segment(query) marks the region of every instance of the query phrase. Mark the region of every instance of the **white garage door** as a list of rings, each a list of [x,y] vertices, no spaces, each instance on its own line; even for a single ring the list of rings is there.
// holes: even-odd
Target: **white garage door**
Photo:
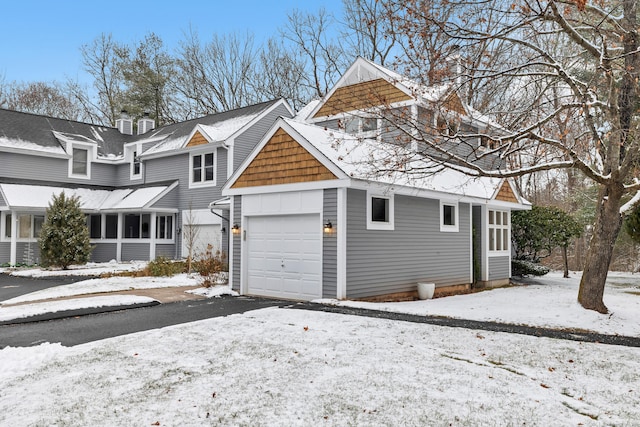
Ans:
[[[309,300],[322,297],[321,280],[321,242],[322,232],[319,214],[285,215],[261,217],[248,217],[247,222],[247,268],[248,294],[300,300]]]

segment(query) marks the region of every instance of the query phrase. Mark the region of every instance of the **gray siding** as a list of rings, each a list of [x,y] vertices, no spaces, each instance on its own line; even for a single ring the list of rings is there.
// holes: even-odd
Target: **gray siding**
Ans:
[[[91,260],[95,262],[108,262],[117,258],[117,243],[97,243],[92,251]]]
[[[10,262],[10,242],[0,242],[0,265],[7,264]]]
[[[1,194],[0,195],[0,206],[7,206],[6,202]]]
[[[440,232],[439,201],[399,195],[395,195],[395,231],[366,230],[366,191],[348,189],[347,199],[347,298],[357,298],[415,290],[417,281],[432,281],[438,286],[468,284],[471,260],[469,204],[459,203],[459,232]]]
[[[171,258],[173,259],[176,255],[176,245],[174,244],[157,244],[156,247],[156,257],[161,257]]]
[[[509,256],[503,256],[499,257],[489,257],[489,281],[510,278],[510,260]]]
[[[167,194],[152,206],[152,208],[162,209],[164,208],[171,209],[175,209],[178,205],[179,198],[179,194],[178,187],[176,187]]]
[[[122,261],[142,260],[144,261],[149,260],[149,254],[150,252],[149,243],[122,243],[121,255]]]
[[[328,233],[323,233],[323,261],[322,284],[323,288],[322,292],[323,298],[336,298],[337,294],[337,236],[335,231],[340,225],[337,221],[337,189],[328,189],[324,190],[323,205],[323,222],[328,220],[332,222],[333,228],[332,232]]]
[[[241,237],[242,233],[236,234],[232,233],[233,255],[233,278],[232,289],[239,292],[240,290],[241,255]],[[241,227],[241,219],[242,211],[241,196],[233,196],[232,199],[234,216],[232,220],[232,225],[237,224]]]
[[[16,249],[16,261],[19,265],[20,263],[31,265],[40,263],[40,253],[39,246],[38,242],[17,242]]]
[[[261,140],[274,123],[278,117],[282,116],[288,118],[292,117],[289,111],[284,105],[280,105],[241,134],[236,137],[234,144],[234,163],[233,167],[235,171],[244,160]]]
[[[68,174],[69,160],[60,158],[30,155],[2,152],[2,174],[3,178],[12,178],[26,180],[46,180],[49,184],[58,182],[63,183],[90,184],[94,185],[113,186],[115,182],[115,172],[113,164],[105,164],[92,162],[91,167],[91,179],[85,179],[69,178]]]

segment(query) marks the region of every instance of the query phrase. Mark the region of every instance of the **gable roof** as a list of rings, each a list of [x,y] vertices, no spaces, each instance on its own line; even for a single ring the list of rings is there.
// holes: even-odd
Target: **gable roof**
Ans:
[[[87,143],[96,144],[98,155],[104,157],[121,154],[123,144],[133,137],[121,134],[116,128],[102,126],[85,123],[4,109],[0,109],[0,148],[9,148],[38,151],[49,153],[65,154],[65,148],[53,132],[69,136]]]
[[[492,200],[506,181],[504,178],[496,178],[473,176],[471,171],[467,174],[438,164],[403,146],[371,140],[358,138],[352,135],[292,119],[280,118],[274,125],[272,129],[229,180],[223,190],[223,194],[239,193],[243,191],[233,185],[240,180],[255,158],[257,158],[272,136],[282,129],[292,137],[340,180],[349,181],[354,180],[402,188],[411,193],[417,195],[421,192],[434,192],[458,199]],[[506,203],[529,204],[519,198],[517,202],[501,200]],[[381,169],[390,171],[381,173]]]
[[[142,153],[142,156],[157,155],[185,147],[197,130],[210,142],[223,142],[243,129],[250,123],[264,113],[278,105],[284,105],[293,114],[288,104],[282,98],[261,103],[237,109],[214,114],[176,124],[164,126],[139,137],[135,141],[143,143],[161,141]]]
[[[352,88],[360,92],[365,89],[365,82],[372,86],[371,91],[377,95],[377,91],[382,87],[386,93],[382,99],[390,103],[410,100],[434,102],[446,100],[452,96],[457,97],[450,84],[445,84],[433,86],[426,86],[359,56],[323,99],[310,113],[308,117],[317,119],[321,117],[330,116],[338,112],[334,105],[348,107],[341,112],[365,109],[379,105],[370,100],[366,105],[367,97],[360,93],[351,105],[343,101],[344,96],[343,92],[350,92]]]

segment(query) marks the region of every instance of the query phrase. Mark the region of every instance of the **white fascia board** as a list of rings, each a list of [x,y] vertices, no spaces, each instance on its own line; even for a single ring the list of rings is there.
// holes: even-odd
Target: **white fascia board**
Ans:
[[[315,124],[315,123],[333,120],[339,120],[351,116],[365,116],[369,114],[374,117],[381,116],[384,111],[396,108],[401,108],[416,105],[419,103],[414,99],[411,100],[399,101],[380,108],[378,106],[367,109],[359,110],[354,110],[343,112],[328,116],[323,116],[316,118],[311,117],[306,122]]]
[[[175,181],[171,184],[164,190],[145,205],[144,208],[151,206],[156,203],[169,193],[172,190],[178,186],[178,181]]]
[[[354,179],[351,188],[362,190],[376,190],[382,194],[387,193],[439,200],[445,200],[476,204],[480,203],[485,204],[489,202],[489,200],[477,197],[466,196],[462,194],[449,193],[417,188],[378,182]]]
[[[298,191],[320,190],[332,188],[349,188],[351,180],[347,179],[342,180],[329,180],[309,182],[288,184],[269,185],[263,186],[245,187],[234,189],[224,189],[221,195],[226,196],[244,195],[289,192]]]
[[[38,156],[50,158],[54,157],[57,158],[68,159],[69,156],[64,151],[62,148],[59,150],[63,152],[59,152],[40,150],[35,150],[23,148],[8,147],[4,146],[0,146],[0,152],[5,152],[17,154],[21,154],[33,156]]]

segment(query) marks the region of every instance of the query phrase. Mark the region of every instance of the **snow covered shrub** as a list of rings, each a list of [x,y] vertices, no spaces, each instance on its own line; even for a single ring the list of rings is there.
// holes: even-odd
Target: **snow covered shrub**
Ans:
[[[54,196],[46,211],[46,216],[39,235],[39,242],[41,258],[41,264],[46,267],[51,266],[67,269],[71,264],[84,264],[90,260],[91,251],[90,238],[85,216],[80,207],[79,197],[66,197],[64,191],[58,196]]]
[[[219,251],[213,252],[213,247],[208,245],[204,255],[194,263],[194,267],[201,277],[201,286],[208,287],[226,283],[228,279],[228,267],[226,253]]]
[[[538,276],[542,276],[548,273],[550,270],[549,268],[540,264],[529,261],[523,260],[519,260],[513,259],[511,263],[512,276],[525,276],[529,275]]]

